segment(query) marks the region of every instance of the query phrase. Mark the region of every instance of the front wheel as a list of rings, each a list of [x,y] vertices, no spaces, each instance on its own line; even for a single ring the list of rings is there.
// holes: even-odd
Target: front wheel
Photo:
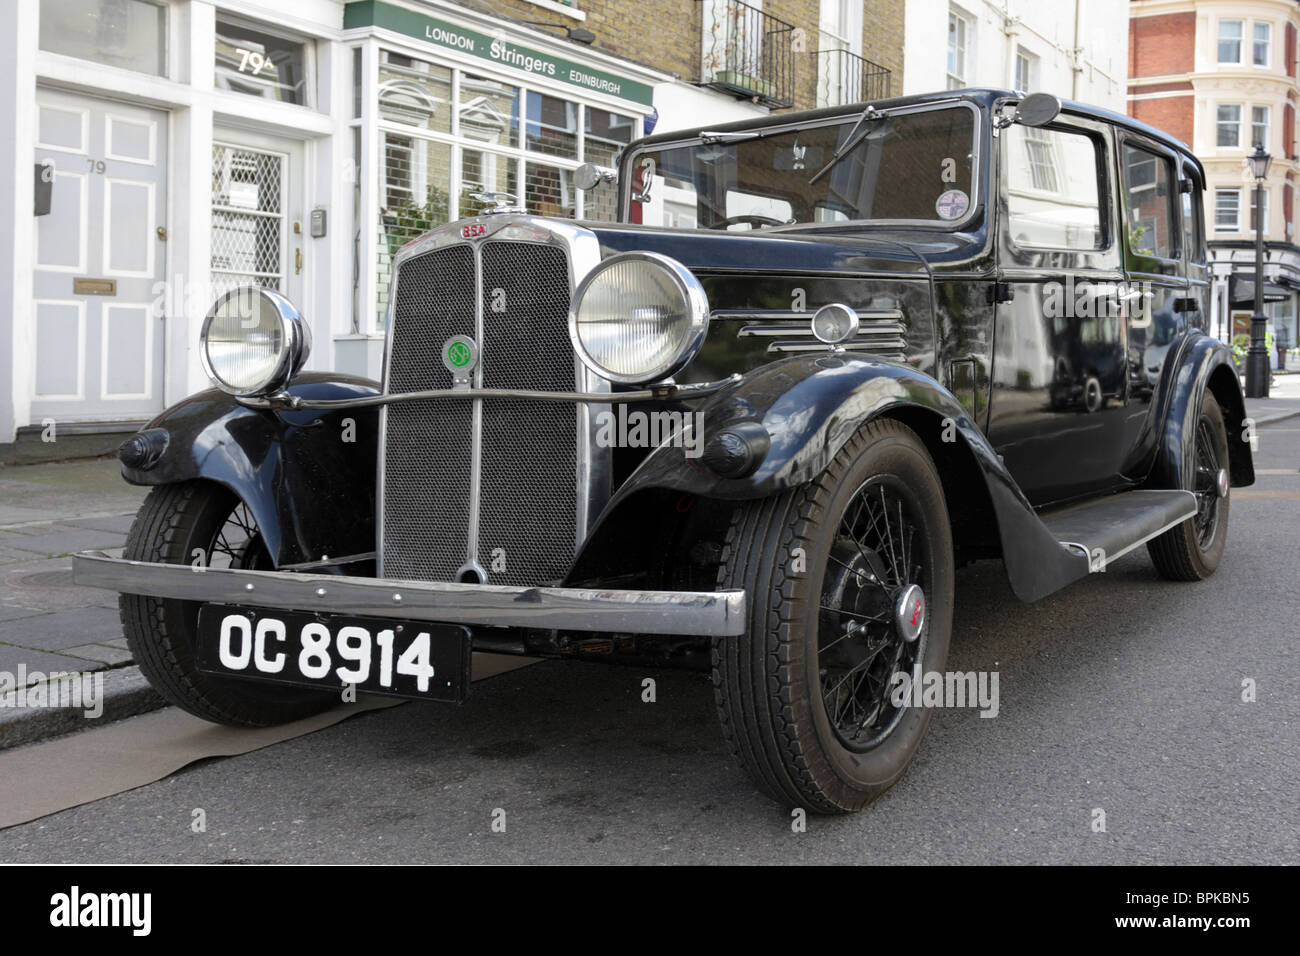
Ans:
[[[131,594],[122,594],[119,603],[122,624],[133,658],[154,689],[170,702],[207,721],[236,726],[261,727],[292,721],[323,711],[340,699],[331,694],[219,677],[198,671],[195,664],[199,603]],[[274,567],[250,512],[233,493],[213,483],[194,481],[154,488],[144,501],[128,535],[124,557],[138,561],[269,570]]]
[[[730,527],[719,576],[719,587],[745,589],[749,603],[749,629],[743,637],[715,639],[712,646],[713,680],[723,732],[737,761],[766,793],[784,803],[828,814],[861,810],[898,780],[918,748],[930,717],[928,709],[909,707],[905,689],[915,673],[943,670],[951,633],[954,575],[950,528],[941,481],[921,440],[901,422],[880,419],[862,427],[813,483],[738,508]]]

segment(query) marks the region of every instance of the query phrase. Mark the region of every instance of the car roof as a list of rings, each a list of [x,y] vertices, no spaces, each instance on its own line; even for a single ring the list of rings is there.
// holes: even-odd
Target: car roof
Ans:
[[[649,136],[635,144],[637,148],[682,140],[698,130],[736,131],[793,125],[801,122],[841,116],[856,116],[868,102],[880,109],[892,108],[946,101],[967,101],[992,110],[1000,102],[1022,100],[1027,94],[1008,89],[990,88],[966,88],[954,90],[882,99],[819,109],[784,113],[775,113],[765,117],[677,130]],[[1161,130],[1125,114],[1061,98],[1062,111],[1081,117],[1100,120],[1145,136],[1180,154],[1194,165],[1203,184],[1206,176],[1200,162],[1186,143]]]

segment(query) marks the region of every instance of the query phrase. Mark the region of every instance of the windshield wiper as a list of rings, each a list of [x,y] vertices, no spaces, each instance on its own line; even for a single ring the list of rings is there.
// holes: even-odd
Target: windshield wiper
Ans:
[[[868,121],[874,121],[888,118],[888,112],[878,110],[872,105],[867,105],[863,111],[841,147],[837,149],[827,164],[820,169],[809,181],[808,185],[813,185],[824,176],[868,134],[869,129],[865,130],[858,136],[858,130]]]
[[[763,138],[773,134],[769,130],[749,130],[747,131],[701,131],[698,135],[704,144],[709,145],[721,143],[731,143],[753,139]]]

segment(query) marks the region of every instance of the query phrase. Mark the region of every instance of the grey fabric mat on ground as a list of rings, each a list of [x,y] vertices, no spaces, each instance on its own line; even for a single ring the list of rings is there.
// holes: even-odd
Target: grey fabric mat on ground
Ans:
[[[0,752],[0,830],[154,782],[200,759],[239,755],[332,726],[352,716],[405,703],[395,698],[369,697],[306,719],[271,728],[239,729],[211,724],[172,706],[103,727],[71,734],[50,741]],[[473,662],[473,680],[479,680],[537,662],[528,658],[476,653]]]

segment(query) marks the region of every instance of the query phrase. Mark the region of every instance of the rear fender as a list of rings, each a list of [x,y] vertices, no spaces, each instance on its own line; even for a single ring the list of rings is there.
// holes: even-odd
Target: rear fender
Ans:
[[[1222,409],[1228,439],[1230,480],[1233,487],[1242,487],[1255,483],[1251,443],[1255,432],[1247,423],[1244,398],[1231,350],[1220,341],[1207,335],[1200,334],[1191,338],[1179,356],[1177,368],[1170,371],[1168,404],[1162,415],[1163,426],[1160,433],[1155,462],[1146,482],[1147,486],[1158,488],[1193,488],[1189,475],[1194,467],[1192,442],[1187,439],[1194,434],[1205,393],[1208,389]]]
[[[122,468],[123,478],[136,485],[162,485],[201,479],[221,484],[239,497],[253,515],[277,567],[320,559],[322,555],[337,557],[373,551],[378,417],[376,407],[323,412],[306,410],[276,412],[245,407],[223,391],[212,389],[193,395],[160,414],[144,430],[160,429],[166,433],[166,447],[150,468]],[[286,389],[291,395],[312,400],[356,398],[378,394],[377,382],[334,373],[303,373]]]

